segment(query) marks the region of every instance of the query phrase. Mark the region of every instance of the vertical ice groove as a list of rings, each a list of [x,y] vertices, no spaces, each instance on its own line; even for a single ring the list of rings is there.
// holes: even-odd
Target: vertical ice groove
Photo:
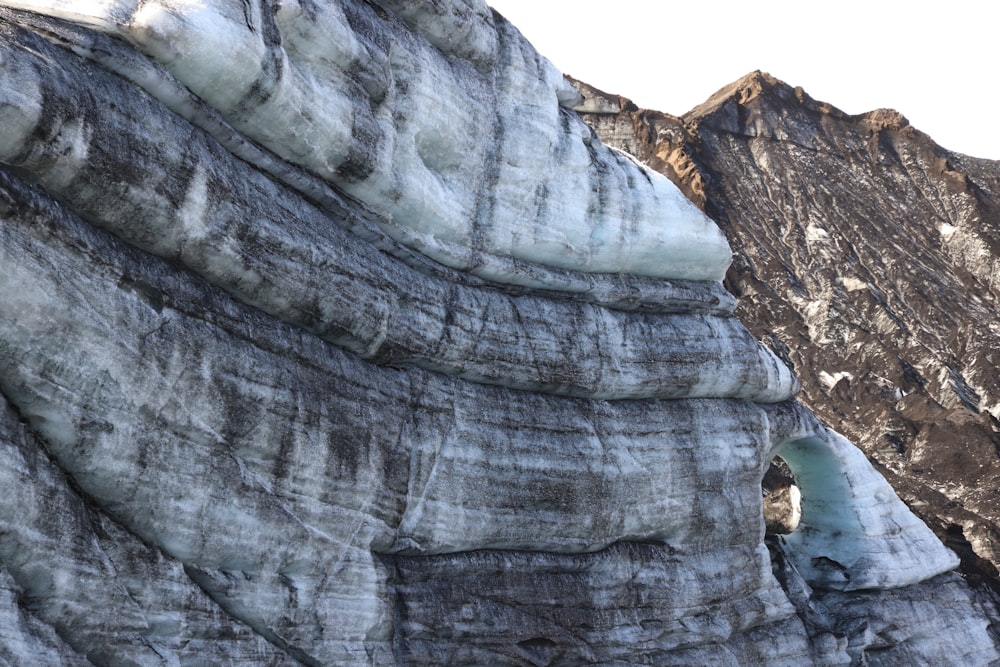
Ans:
[[[97,33],[70,29],[71,23],[41,25],[40,32],[83,57],[90,59],[152,94],[174,112],[204,130],[236,156],[256,166],[318,204],[340,224],[362,238],[414,268],[429,275],[445,275],[451,280],[466,284],[479,284],[471,274],[452,271],[398,242],[397,238],[417,249],[426,245],[426,240],[400,226],[393,227],[391,237],[379,229],[375,221],[379,216],[356,201],[349,203],[355,211],[347,213],[343,198],[323,181],[248,140],[157,65],[120,44]],[[562,291],[617,309],[677,309],[681,293],[689,293],[687,308],[731,313],[736,302],[718,283],[666,282],[634,275],[587,274],[538,265],[529,265],[513,257],[490,255],[477,251],[473,264],[466,267],[473,272],[516,285]],[[447,265],[465,266],[468,250],[440,240],[436,250],[448,255]],[[33,24],[31,16],[21,15],[16,19]],[[377,223],[383,227],[392,226],[391,220],[383,219]]]

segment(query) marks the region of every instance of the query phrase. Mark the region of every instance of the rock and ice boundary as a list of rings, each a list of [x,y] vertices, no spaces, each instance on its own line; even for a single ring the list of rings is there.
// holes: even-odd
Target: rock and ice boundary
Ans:
[[[6,0],[0,13],[0,381],[0,658],[66,664],[850,664],[876,649],[892,660],[986,664],[999,658],[982,603],[951,571],[957,560],[907,509],[861,454],[794,401],[798,381],[732,317],[733,302],[719,284],[731,255],[721,232],[665,179],[602,145],[571,110],[577,95],[505,20],[475,1],[90,2]],[[787,461],[803,494],[800,526],[781,541],[765,542],[760,481],[775,455]]]

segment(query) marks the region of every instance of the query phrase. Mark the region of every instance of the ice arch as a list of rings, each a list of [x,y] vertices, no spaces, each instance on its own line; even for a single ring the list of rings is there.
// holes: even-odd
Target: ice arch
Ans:
[[[801,518],[796,529],[783,538],[788,556],[805,580],[815,587],[851,590],[900,587],[918,582],[957,567],[957,557],[943,546],[920,520],[912,514],[884,479],[869,463],[862,452],[840,435],[821,427],[811,433],[788,434],[777,437],[761,471],[762,478],[770,461],[777,456],[784,460],[792,472],[801,492]]]

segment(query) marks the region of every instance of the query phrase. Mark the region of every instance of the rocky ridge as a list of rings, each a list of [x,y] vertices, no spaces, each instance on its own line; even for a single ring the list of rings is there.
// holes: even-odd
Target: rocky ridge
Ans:
[[[638,108],[628,100],[576,82],[587,101],[577,108],[602,140],[643,160],[673,180],[724,229],[736,255],[725,284],[739,298],[738,317],[793,368],[803,384],[802,400],[828,423],[860,445],[908,503],[963,555],[966,573],[993,578],[1000,560],[1000,373],[996,372],[1000,341],[1000,163],[950,152],[912,126],[900,112],[884,109],[851,116],[759,71],[727,86],[681,117]]]

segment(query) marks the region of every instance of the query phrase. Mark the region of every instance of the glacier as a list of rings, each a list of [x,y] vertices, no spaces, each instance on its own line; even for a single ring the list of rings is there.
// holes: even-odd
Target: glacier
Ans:
[[[0,657],[16,665],[38,659],[63,664],[678,664],[875,664],[870,661],[988,664],[999,659],[991,607],[953,572],[958,560],[907,508],[858,450],[795,401],[799,381],[732,316],[735,302],[720,284],[732,255],[720,230],[666,179],[603,145],[571,110],[576,92],[501,16],[473,0],[257,2],[3,0],[0,10],[0,479]],[[801,491],[801,520],[786,537],[765,536],[761,481],[775,456],[787,462]]]
[[[333,2],[281,2],[273,13],[265,2],[179,2],[11,2],[10,6],[39,9],[91,26],[129,42],[152,57],[250,139],[335,184],[380,213],[383,231],[443,263],[494,279],[503,274],[481,258],[499,255],[566,269],[703,280],[720,279],[732,256],[719,229],[672,187],[624,155],[605,148],[582,122],[569,122],[566,108],[580,98],[570,84],[504,21],[496,23],[484,4],[449,17],[454,29],[430,42],[423,34],[387,25],[387,18]],[[402,14],[412,23],[425,13],[412,9]],[[456,59],[470,41],[470,59]]]

